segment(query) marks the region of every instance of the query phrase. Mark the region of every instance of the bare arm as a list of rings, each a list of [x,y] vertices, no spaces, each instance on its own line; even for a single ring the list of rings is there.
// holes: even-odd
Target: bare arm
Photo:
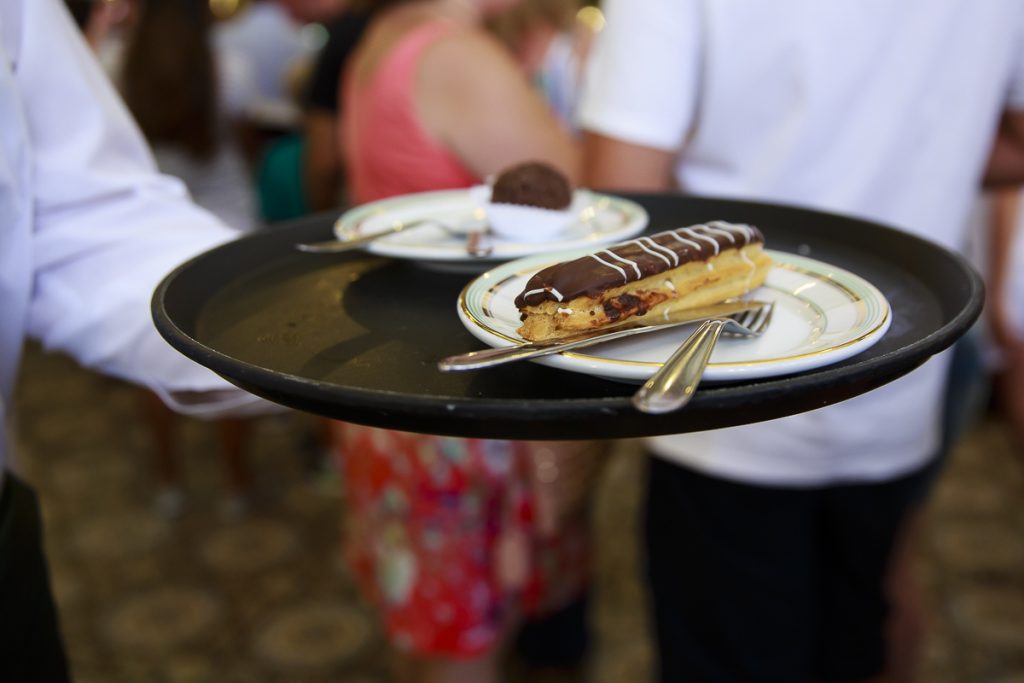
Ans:
[[[438,44],[426,53],[417,83],[416,98],[419,112],[428,130],[453,150],[468,168],[482,179],[513,164],[527,160],[544,160],[557,167],[576,183],[579,179],[578,151],[567,131],[563,129],[545,104],[532,88],[510,55],[490,36],[464,33]]]
[[[1008,306],[1012,305],[1006,291],[1011,257],[1020,207],[1020,187],[1016,186],[997,191],[993,194],[987,265],[988,269],[988,295],[990,300],[988,307],[993,334],[1000,347],[1007,348],[1017,342],[1009,320]]]
[[[1009,112],[1003,115],[995,143],[991,152],[984,180],[985,186],[992,186],[1014,185],[1024,183],[1024,112]]]
[[[1024,342],[1011,323],[1010,306],[1020,305],[1020,301],[1012,301],[1007,288],[1014,239],[1021,239],[1016,233],[1021,205],[1020,186],[999,191],[994,195],[989,250],[989,297],[988,310],[992,332],[1003,358],[1003,366],[997,385],[997,391],[1005,414],[1020,443],[1024,446]]]
[[[319,211],[337,207],[343,177],[341,156],[336,131],[339,125],[336,116],[327,110],[312,109],[306,113],[304,130],[306,137],[304,164],[307,198],[312,209]]]
[[[583,182],[587,187],[612,189],[623,191],[667,190],[673,187],[672,169],[675,156],[672,152],[634,144],[594,133],[585,133],[583,147]]]

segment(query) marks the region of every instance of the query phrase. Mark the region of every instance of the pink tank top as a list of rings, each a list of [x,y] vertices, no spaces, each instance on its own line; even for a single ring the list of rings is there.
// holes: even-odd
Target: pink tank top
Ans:
[[[421,55],[428,47],[459,28],[447,22],[431,22],[416,28],[399,40],[377,66],[374,74],[367,81],[359,82],[349,73],[345,79],[345,108],[341,131],[353,200],[358,203],[414,192],[469,187],[479,181],[456,156],[426,131],[416,114],[414,102],[415,82]]]

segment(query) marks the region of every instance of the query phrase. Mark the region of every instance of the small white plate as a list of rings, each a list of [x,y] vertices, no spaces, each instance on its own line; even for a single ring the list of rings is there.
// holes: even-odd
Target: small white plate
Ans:
[[[495,236],[491,238],[494,250],[487,258],[467,254],[465,237],[451,234],[438,226],[428,224],[381,238],[366,247],[368,252],[389,257],[414,260],[430,265],[472,266],[478,272],[497,263],[525,256],[620,241],[642,232],[648,221],[648,216],[643,206],[623,198],[577,189],[574,196],[574,219],[558,238],[541,242],[513,241]],[[472,189],[428,192],[399,196],[365,204],[346,211],[335,223],[334,232],[341,239],[378,232],[394,226],[430,218],[452,227],[465,226],[469,229],[486,219],[485,209],[475,197]]]
[[[868,349],[886,333],[892,320],[890,305],[879,290],[859,276],[817,260],[766,249],[775,262],[763,286],[752,293],[751,298],[776,302],[769,330],[756,339],[720,339],[704,374],[704,381],[739,381],[796,373],[833,364]],[[549,264],[583,255],[588,250],[578,250],[571,253],[532,256],[501,265],[479,276],[465,287],[458,300],[458,315],[470,333],[490,347],[507,346],[525,341],[515,331],[521,324],[514,300],[532,274]],[[572,371],[618,380],[642,382],[647,379],[693,330],[692,324],[598,345],[579,352],[569,352],[538,358],[535,362]]]

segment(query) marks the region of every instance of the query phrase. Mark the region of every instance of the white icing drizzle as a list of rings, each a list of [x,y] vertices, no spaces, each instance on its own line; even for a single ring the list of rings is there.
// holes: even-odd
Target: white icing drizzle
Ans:
[[[570,315],[573,313],[573,309],[566,307],[558,307],[557,309],[557,313],[565,315]]]
[[[631,266],[636,274],[637,279],[640,279],[642,276],[641,272],[637,263],[631,260],[625,258],[615,253],[610,250],[606,250],[601,253],[606,253],[608,254],[620,262],[625,264]]]
[[[694,228],[690,227],[688,228],[682,228],[681,230],[690,234],[699,239],[704,240],[711,244],[714,250],[714,255],[718,254],[720,250],[720,247],[717,241],[706,235],[699,234]]]
[[[645,236],[635,240],[642,249],[662,259],[667,265],[674,266],[679,265],[680,260],[678,255],[675,251],[657,243],[650,237]],[[661,254],[667,254],[672,260],[671,262]],[[652,249],[646,249],[645,244],[649,244]]]
[[[552,287],[545,288],[539,288],[527,291],[522,295],[524,300],[535,294],[549,292],[556,298],[556,301],[561,302],[563,299],[563,295],[556,289]]]
[[[650,238],[641,237],[630,242],[631,243],[635,243],[638,247],[645,252],[662,260],[666,265],[670,267],[673,265],[664,254],[659,253],[645,244],[644,240],[650,241]]]
[[[676,289],[671,279],[666,279],[664,284],[666,288],[675,293]]]
[[[624,269],[620,267],[601,258],[596,254],[591,254],[589,255],[600,263],[616,270],[620,273],[623,278],[624,283],[628,281],[628,277]],[[611,253],[606,251],[604,253]]]
[[[730,224],[722,224],[729,226],[729,229],[725,229],[720,227],[715,227],[710,224],[707,224],[700,226],[709,231],[720,234],[725,235],[731,244],[735,244],[736,241],[734,233]]]
[[[744,224],[733,224],[733,227],[740,230],[744,233],[746,240],[748,244],[753,242],[755,237],[755,233],[751,226]]]
[[[700,244],[694,241],[679,236],[678,230],[673,230],[668,233],[679,242],[694,249],[699,252],[701,248]],[[714,244],[717,248],[717,243],[709,239]],[[689,230],[688,228],[683,228],[684,231]]]

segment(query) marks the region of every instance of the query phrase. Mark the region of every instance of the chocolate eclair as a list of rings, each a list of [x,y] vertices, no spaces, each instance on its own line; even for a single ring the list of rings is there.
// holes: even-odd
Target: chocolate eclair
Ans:
[[[717,221],[665,231],[619,243],[570,261],[561,262],[545,268],[533,275],[515,301],[523,323],[518,332],[523,338],[534,341],[552,339],[600,327],[636,316],[658,316],[666,312],[712,304],[745,294],[763,284],[771,264],[771,258],[763,252],[764,237],[756,227]]]

